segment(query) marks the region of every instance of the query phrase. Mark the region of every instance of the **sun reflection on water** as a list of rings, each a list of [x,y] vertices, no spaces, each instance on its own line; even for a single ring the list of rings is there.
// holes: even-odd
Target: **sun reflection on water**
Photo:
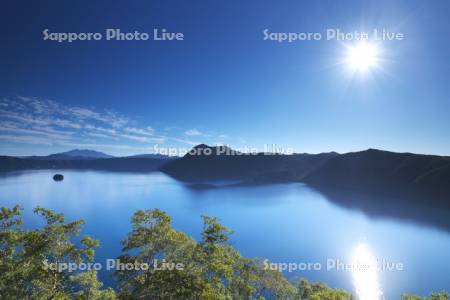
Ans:
[[[367,244],[361,242],[354,250],[352,254],[352,264],[353,266],[352,271],[353,283],[359,300],[379,300],[383,299],[381,290],[378,278],[377,261],[371,252]]]

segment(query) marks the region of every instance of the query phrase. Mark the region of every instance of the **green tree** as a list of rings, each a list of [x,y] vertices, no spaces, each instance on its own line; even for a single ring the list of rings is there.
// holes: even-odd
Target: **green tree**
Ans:
[[[12,209],[2,208],[0,214],[0,295],[6,299],[71,299],[79,285],[69,270],[63,270],[49,267],[49,263],[60,264],[77,264],[91,262],[94,257],[94,248],[98,246],[98,241],[94,240],[88,236],[84,236],[77,246],[73,241],[79,234],[84,221],[80,220],[69,222],[65,222],[64,216],[43,208],[36,208],[33,212],[44,219],[45,225],[39,229],[27,230],[22,228],[22,208],[17,206]],[[92,292],[101,286],[92,281]],[[84,278],[84,284],[88,283],[88,278]],[[108,294],[113,294],[112,290],[106,290]],[[103,292],[98,289],[98,293]],[[79,274],[80,278],[84,275]]]
[[[178,263],[184,266],[192,266],[196,243],[193,239],[171,227],[171,218],[159,209],[152,210],[138,211],[132,216],[132,230],[123,242],[122,255],[118,258],[120,262],[140,265],[145,264],[151,267],[146,270],[139,268],[133,268],[132,270],[120,269],[115,272],[119,284],[120,296],[125,299],[190,299],[199,296],[203,283],[200,279],[200,272],[195,267],[191,267],[185,272],[177,270],[154,270],[153,266],[156,262],[164,260],[171,263]]]
[[[293,299],[297,290],[279,272],[263,270],[257,262],[242,257],[228,242],[231,231],[222,225],[214,218],[203,216],[203,229],[201,234],[202,238],[199,243],[183,233],[172,228],[171,219],[168,215],[157,209],[136,212],[132,218],[133,227],[127,238],[123,241],[123,253],[119,258],[121,262],[153,265],[155,260],[178,263],[183,264],[183,270],[155,270],[151,268],[147,270],[118,270],[115,274],[119,282],[120,296],[125,299],[151,298],[156,299],[255,299],[265,296],[281,299]]]
[[[117,299],[115,292],[111,289],[101,290],[103,283],[98,280],[96,270],[88,270],[90,271],[80,273],[71,277],[72,282],[74,283],[78,290],[72,294],[76,300],[112,300]]]
[[[203,216],[203,228],[200,241],[196,241],[182,232],[172,228],[170,216],[158,209],[137,211],[132,218],[132,229],[122,244],[122,255],[117,259],[120,263],[115,275],[118,280],[118,294],[110,288],[102,289],[102,283],[98,280],[96,271],[73,272],[48,268],[49,263],[64,264],[78,264],[92,262],[99,242],[87,236],[78,238],[83,221],[66,222],[64,216],[44,208],[37,208],[33,211],[45,221],[41,228],[27,230],[22,227],[22,208],[18,206],[11,209],[0,208],[0,299],[54,299],[89,300],[140,299],[201,299],[210,300],[231,299],[334,300],[354,300],[353,296],[344,290],[331,288],[321,283],[311,283],[301,278],[296,286],[290,282],[277,270],[265,269],[266,264],[259,260],[245,258],[228,243],[231,231],[220,223],[217,218]],[[402,300],[450,300],[449,293],[442,291],[423,298],[406,294],[402,295]],[[127,263],[131,264],[131,270],[126,267]]]
[[[415,295],[402,294],[402,300],[448,300],[450,299],[450,295],[449,293],[445,291],[440,291],[442,292],[435,292],[430,295],[430,297],[423,297]]]
[[[341,289],[334,289],[329,287],[322,283],[309,283],[305,278],[301,278],[298,284],[298,298],[296,299],[303,300],[305,299],[310,300],[352,300],[355,298],[351,294]]]

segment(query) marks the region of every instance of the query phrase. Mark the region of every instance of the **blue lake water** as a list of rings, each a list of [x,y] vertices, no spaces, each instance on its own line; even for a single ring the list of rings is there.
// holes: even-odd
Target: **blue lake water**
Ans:
[[[199,190],[193,189],[161,173],[136,174],[87,171],[61,171],[66,178],[61,182],[55,182],[51,179],[55,171],[29,171],[0,175],[0,206],[24,205],[24,214],[27,226],[35,226],[38,219],[32,213],[32,208],[39,206],[50,208],[65,214],[68,220],[83,218],[87,223],[83,228],[83,234],[88,234],[101,241],[101,246],[97,251],[96,260],[103,263],[107,258],[115,258],[120,252],[120,242],[130,230],[130,218],[137,209],[159,208],[172,215],[174,227],[181,230],[198,239],[202,225],[200,215],[205,214],[220,218],[223,224],[235,231],[230,242],[245,256],[267,258],[273,262],[302,263],[317,263],[321,265],[321,270],[308,270],[284,273],[289,277],[302,276],[314,281],[322,281],[331,286],[344,288],[354,293],[359,288],[367,291],[376,287],[386,299],[398,299],[401,292],[406,292],[425,295],[434,290],[450,289],[450,236],[448,227],[425,222],[416,223],[413,219],[376,216],[338,204],[331,198],[305,185],[298,183]],[[327,269],[327,261],[351,263],[355,257],[378,259],[379,263],[401,263],[403,267],[395,270],[377,270],[367,278],[358,278],[358,274],[349,270]],[[450,220],[450,214],[440,211],[439,220]],[[103,271],[100,275],[105,282],[111,283],[108,272]]]

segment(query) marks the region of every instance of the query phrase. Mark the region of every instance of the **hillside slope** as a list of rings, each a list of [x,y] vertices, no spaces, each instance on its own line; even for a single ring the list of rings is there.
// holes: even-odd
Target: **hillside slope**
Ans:
[[[434,197],[450,201],[450,158],[440,156],[405,153],[397,153],[370,149],[365,151],[344,154],[334,157],[307,175],[303,180],[310,185],[332,187],[384,194],[402,194]]]
[[[261,183],[279,181],[295,181],[299,180],[314,169],[336,155],[336,153],[326,153],[314,155],[308,154],[302,154],[284,155],[264,153],[252,154],[244,154],[230,149],[223,146],[215,147],[211,147],[203,144],[194,147],[192,152],[197,154],[188,153],[183,157],[172,161],[162,167],[161,170],[166,173],[177,179],[190,182],[211,180],[230,179],[249,180]]]

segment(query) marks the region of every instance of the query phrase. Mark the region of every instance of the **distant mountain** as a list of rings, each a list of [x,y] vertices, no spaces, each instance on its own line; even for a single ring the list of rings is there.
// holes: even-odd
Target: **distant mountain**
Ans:
[[[114,156],[106,154],[102,152],[92,150],[82,149],[75,149],[69,151],[56,154],[53,155],[63,155],[73,157],[79,157],[98,158],[111,158]]]
[[[114,156],[100,152],[92,150],[82,149],[75,149],[70,151],[54,154],[52,154],[46,157],[49,159],[100,159],[111,158]]]
[[[57,153],[56,154],[52,154],[45,156],[36,156],[26,157],[26,158],[38,160],[71,160],[94,159],[101,159],[112,158],[115,156],[110,155],[100,152],[92,150],[80,149],[76,149],[65,152]]]

